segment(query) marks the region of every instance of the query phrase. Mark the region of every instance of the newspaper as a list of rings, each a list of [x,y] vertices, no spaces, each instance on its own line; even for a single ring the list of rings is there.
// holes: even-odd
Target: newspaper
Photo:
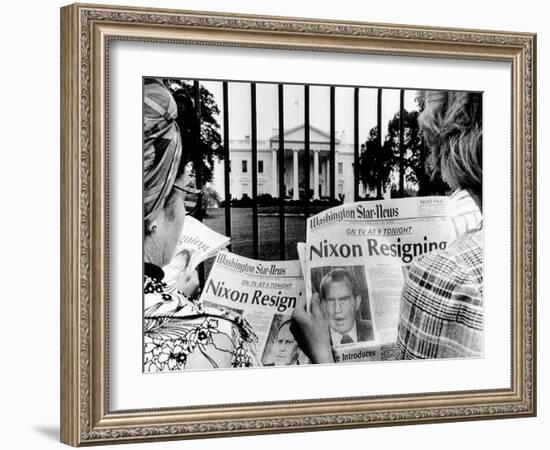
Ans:
[[[163,280],[169,285],[175,285],[180,277],[190,274],[199,264],[207,259],[216,255],[218,251],[228,246],[230,242],[230,238],[219,233],[208,227],[198,220],[188,215],[185,219],[185,223],[172,260],[163,269],[165,275]]]
[[[200,300],[207,306],[216,306],[231,310],[241,315],[253,328],[258,338],[257,347],[254,352],[259,365],[266,366],[274,366],[304,364],[308,362],[290,331],[290,320],[292,312],[300,298],[305,296],[304,281],[299,260],[281,261],[262,261],[247,258],[222,250],[217,255],[201,295]]]
[[[328,319],[335,362],[395,359],[395,355],[401,292],[410,265],[417,259],[428,252],[445,249],[451,236],[448,214],[448,197],[418,197],[414,198],[349,203],[323,211],[307,220],[306,244],[298,247],[305,277],[306,297],[308,308],[314,295],[319,297],[320,304]]]

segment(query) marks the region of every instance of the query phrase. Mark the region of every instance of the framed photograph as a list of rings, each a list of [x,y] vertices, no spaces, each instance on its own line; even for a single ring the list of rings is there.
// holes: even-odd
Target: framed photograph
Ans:
[[[533,416],[536,412],[536,184],[536,35],[528,33],[440,28],[236,14],[74,4],[61,9],[61,441],[74,446],[115,443]]]

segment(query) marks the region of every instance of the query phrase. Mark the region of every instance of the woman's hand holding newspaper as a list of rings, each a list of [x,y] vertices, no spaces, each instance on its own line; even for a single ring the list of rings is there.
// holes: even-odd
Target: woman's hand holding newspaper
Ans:
[[[190,258],[189,251],[184,250],[177,255],[176,256],[179,260],[180,267],[185,268],[184,270],[181,270],[176,282],[176,286],[179,291],[188,296],[192,296],[197,293],[200,286],[198,274],[197,270],[187,271]]]
[[[312,296],[310,312],[307,311],[305,298],[301,297],[298,301],[292,315],[292,319],[291,330],[300,348],[308,357],[312,363],[317,364],[333,363],[334,359],[331,347],[329,323],[320,305],[319,295],[316,293]]]

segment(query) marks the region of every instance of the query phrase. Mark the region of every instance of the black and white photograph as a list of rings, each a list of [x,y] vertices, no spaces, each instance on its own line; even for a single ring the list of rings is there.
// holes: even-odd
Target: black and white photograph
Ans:
[[[144,372],[291,364],[300,348],[312,363],[334,363],[333,352],[336,346],[371,341],[380,343],[378,360],[483,357],[482,92],[432,91],[361,86],[320,85],[155,77],[143,77]],[[283,300],[293,314],[281,325],[277,314],[250,319],[221,303],[207,306],[201,298],[207,284],[218,297],[246,303],[249,295],[225,283],[207,281],[219,250],[230,251],[224,261],[250,258],[257,270],[272,281],[282,274],[269,269],[270,261],[298,260],[298,242],[307,248],[301,270],[311,270],[311,289],[282,296],[281,291],[261,297],[272,306]],[[267,334],[268,345],[258,349],[257,342],[265,339],[265,320],[278,325]],[[239,273],[241,286],[255,285],[242,269]],[[251,302],[259,302],[261,291],[254,292]]]

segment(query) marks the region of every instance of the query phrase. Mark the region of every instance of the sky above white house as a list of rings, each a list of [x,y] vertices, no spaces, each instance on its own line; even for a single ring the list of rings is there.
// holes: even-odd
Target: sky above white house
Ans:
[[[229,102],[229,131],[230,139],[242,139],[251,134],[250,82],[229,82],[228,86]],[[257,132],[259,140],[269,139],[278,127],[278,88],[276,84],[257,83],[256,87],[257,109]],[[343,143],[353,143],[354,88],[350,87],[335,87],[335,125],[337,137]],[[329,133],[330,108],[329,86],[310,86],[310,124]],[[284,84],[284,116],[285,130],[304,123],[304,85],[292,85]],[[361,88],[359,96],[359,133],[360,143],[365,141],[371,128],[377,125],[377,88]],[[383,139],[387,130],[387,124],[399,109],[399,89],[382,89],[382,119]],[[212,93],[220,109],[218,121],[223,131],[222,83],[215,81],[205,81],[200,83]],[[415,100],[417,90],[405,90],[404,105],[408,111],[418,110],[418,106]]]

